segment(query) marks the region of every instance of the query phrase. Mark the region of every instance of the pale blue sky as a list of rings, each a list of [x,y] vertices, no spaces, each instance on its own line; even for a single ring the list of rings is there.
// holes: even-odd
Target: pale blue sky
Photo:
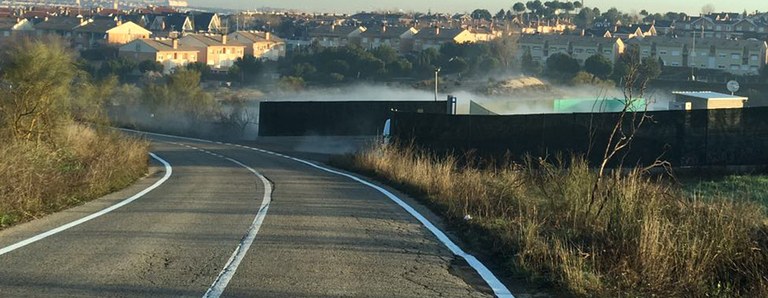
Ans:
[[[478,8],[483,8],[495,12],[502,8],[508,9],[517,1],[495,0],[476,1],[464,0],[384,0],[380,1],[342,0],[265,0],[261,1],[245,0],[189,0],[190,5],[201,7],[216,7],[242,9],[254,9],[262,7],[268,7],[298,9],[311,12],[342,12],[346,13],[362,11],[401,9],[407,11],[416,11],[425,12],[431,9],[434,12],[468,12]],[[690,14],[698,14],[703,6],[711,3],[717,11],[741,12],[745,10],[750,11],[768,11],[768,1],[764,0],[658,0],[585,0],[585,5],[591,7],[597,7],[604,11],[611,7],[615,7],[625,12],[638,11],[645,9],[652,12],[681,11]]]

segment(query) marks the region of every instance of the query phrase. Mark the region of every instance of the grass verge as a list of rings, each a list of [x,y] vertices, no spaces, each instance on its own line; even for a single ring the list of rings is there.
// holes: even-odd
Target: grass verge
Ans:
[[[728,175],[728,176],[705,180],[697,181],[691,181],[685,184],[685,190],[694,196],[698,196],[706,198],[719,197],[724,197],[731,198],[735,200],[743,200],[756,202],[768,208],[768,176],[760,175]]]
[[[31,220],[99,197],[127,186],[146,173],[148,164],[147,153],[148,144],[144,141],[122,135],[107,129],[99,129],[72,123],[61,128],[52,142],[12,141],[0,144],[0,189],[0,229]]]
[[[704,199],[689,196],[681,189],[636,171],[621,174],[615,173],[597,182],[597,176],[581,158],[571,158],[568,163],[531,160],[524,164],[510,164],[491,168],[462,165],[453,157],[439,158],[408,147],[389,146],[372,148],[335,164],[379,179],[421,199],[449,222],[472,231],[463,235],[468,243],[480,243],[504,266],[503,270],[510,274],[523,274],[533,280],[546,280],[577,296],[735,296],[768,297],[768,229],[765,222],[766,214],[761,205],[751,201],[737,201],[716,197]],[[461,219],[469,215],[473,218],[467,223]]]

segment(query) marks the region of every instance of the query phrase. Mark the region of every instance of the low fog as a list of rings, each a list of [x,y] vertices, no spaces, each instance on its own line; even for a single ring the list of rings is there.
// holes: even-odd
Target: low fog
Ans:
[[[446,100],[448,95],[456,96],[458,102],[457,109],[457,114],[469,114],[469,102],[473,101],[493,112],[500,115],[554,113],[554,99],[593,99],[597,101],[608,99],[624,99],[624,93],[618,88],[609,88],[597,86],[580,86],[574,87],[549,85],[545,83],[545,90],[513,90],[502,95],[486,95],[471,88],[464,88],[453,86],[446,88],[441,87],[437,97],[441,101]],[[317,88],[294,93],[269,94],[257,99],[251,107],[258,115],[258,102],[263,101],[397,101],[429,101],[435,99],[434,91],[415,89],[409,86],[396,86],[364,84],[333,88]],[[671,99],[671,92],[665,92],[650,90],[644,96],[649,102],[648,110],[666,110]]]

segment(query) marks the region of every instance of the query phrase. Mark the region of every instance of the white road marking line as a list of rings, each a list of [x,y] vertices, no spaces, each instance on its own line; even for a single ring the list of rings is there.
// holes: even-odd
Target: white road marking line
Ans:
[[[273,189],[271,182],[264,176],[254,169],[232,158],[220,155],[204,149],[192,146],[188,146],[189,148],[217,157],[227,160],[240,166],[246,169],[259,178],[264,186],[264,193],[261,205],[249,229],[236,248],[213,283],[206,292],[203,297],[217,298],[221,296],[236,272],[239,265],[246,255],[250,247],[253,243],[260,229],[268,211],[271,201],[271,197]]]
[[[320,166],[308,161],[292,157],[286,157],[290,159],[327,172],[349,178],[355,181],[372,188],[383,194],[400,206],[414,217],[420,222],[442,242],[453,254],[463,258],[474,268],[493,290],[496,297],[514,297],[507,287],[481,262],[472,255],[465,252],[449,238],[438,228],[416,210],[401,199],[389,191],[385,189],[356,176],[327,168]]]
[[[224,158],[243,167],[244,167],[260,178],[264,186],[264,195],[261,206],[254,220],[247,233],[235,250],[225,266],[219,274],[214,282],[204,295],[203,297],[217,298],[221,296],[234,275],[239,265],[245,257],[257,234],[266,216],[271,201],[272,185],[268,179],[252,168],[236,160],[226,157]]]
[[[509,290],[485,265],[472,255],[465,252],[449,238],[443,232],[417,211],[402,200],[387,190],[356,176],[320,166],[308,161],[281,154],[282,157],[334,174],[349,178],[355,181],[372,188],[385,195],[417,219],[445,245],[455,255],[464,258],[469,264],[484,280],[493,290],[496,297],[505,297],[514,298],[514,296]],[[122,129],[122,130],[164,137],[174,138],[206,143],[214,143],[213,141],[184,137]],[[277,153],[258,148],[246,146],[240,146],[255,151],[272,155],[276,155]]]
[[[151,157],[157,160],[163,164],[165,168],[165,175],[159,180],[152,185],[138,193],[118,203],[93,214],[51,230],[21,241],[9,246],[0,249],[0,256],[10,252],[64,231],[113,211],[130,203],[140,198],[161,185],[171,177],[172,173],[172,168],[169,163],[156,155],[150,152]]]

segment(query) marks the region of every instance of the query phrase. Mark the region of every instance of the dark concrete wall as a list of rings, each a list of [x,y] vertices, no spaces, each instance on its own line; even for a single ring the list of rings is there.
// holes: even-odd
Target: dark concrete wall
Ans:
[[[473,151],[481,157],[501,159],[508,155],[517,160],[526,154],[542,157],[551,156],[558,153],[586,154],[593,163],[601,161],[611,130],[620,117],[620,113],[519,115],[501,116],[443,115],[396,113],[393,119],[393,137],[438,153],[461,153]],[[620,155],[615,161],[623,160],[623,165],[650,164],[658,158],[671,162],[675,166],[762,165],[768,164],[768,108],[648,112],[645,123],[637,132],[626,156]],[[625,118],[625,127],[629,127],[633,115],[629,114]],[[637,114],[636,122],[641,115]]]
[[[259,136],[301,136],[308,135],[327,136],[331,135],[348,136],[364,136],[381,134],[385,120],[390,118],[393,110],[416,113],[445,113],[447,101],[335,101],[333,102],[261,102],[259,116]]]

